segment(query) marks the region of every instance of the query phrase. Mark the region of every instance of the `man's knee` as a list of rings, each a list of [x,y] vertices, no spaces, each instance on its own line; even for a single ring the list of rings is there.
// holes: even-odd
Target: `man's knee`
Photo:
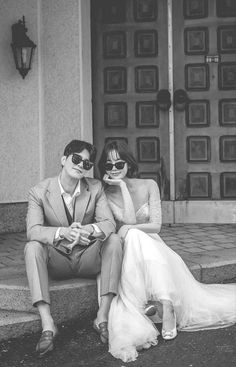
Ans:
[[[106,241],[105,244],[106,252],[109,252],[110,254],[117,253],[122,253],[122,243],[121,239],[118,235],[113,233],[109,237]]]
[[[36,257],[43,254],[44,252],[43,245],[39,242],[35,241],[31,241],[27,243],[26,244],[24,249],[24,253],[25,257]]]

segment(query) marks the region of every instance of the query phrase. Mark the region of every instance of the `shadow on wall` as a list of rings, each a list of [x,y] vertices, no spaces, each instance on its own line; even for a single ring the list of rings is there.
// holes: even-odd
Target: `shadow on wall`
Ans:
[[[159,172],[160,182],[158,183],[159,185],[161,200],[169,200],[170,198],[170,182],[168,178],[166,173],[166,169],[163,157],[161,157],[160,162],[160,167]]]

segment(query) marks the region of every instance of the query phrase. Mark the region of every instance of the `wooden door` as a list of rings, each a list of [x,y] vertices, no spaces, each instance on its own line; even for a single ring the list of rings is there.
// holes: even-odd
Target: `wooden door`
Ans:
[[[138,160],[140,171],[140,176],[153,178],[159,183],[163,198],[169,199],[169,148],[168,125],[168,110],[162,110],[158,108],[157,100],[161,100],[167,93],[168,84],[167,0],[93,0],[91,4],[92,12],[92,48],[93,112],[94,142],[98,148],[99,157],[105,142],[110,139],[125,139]]]
[[[150,177],[156,179],[161,189],[162,199],[170,200],[170,176],[172,183],[171,199],[178,201],[222,201],[236,199],[236,0],[92,0],[92,23],[93,107],[94,141],[98,148],[98,157],[106,140],[113,138],[125,139],[135,154],[139,164],[141,177]],[[160,102],[168,87],[173,70],[173,92],[171,110],[163,108]],[[174,115],[174,160],[169,153],[172,149],[169,128],[172,111]],[[173,50],[173,64],[168,57],[168,48]],[[170,22],[173,30],[173,37],[168,37]],[[201,205],[198,218],[201,218]]]
[[[236,199],[236,0],[175,0],[173,4],[173,46],[174,90],[179,101],[174,107],[176,196],[176,200],[217,200]],[[180,98],[181,92],[175,92],[183,89],[190,101],[185,107]],[[184,95],[182,91],[182,96],[184,101]]]

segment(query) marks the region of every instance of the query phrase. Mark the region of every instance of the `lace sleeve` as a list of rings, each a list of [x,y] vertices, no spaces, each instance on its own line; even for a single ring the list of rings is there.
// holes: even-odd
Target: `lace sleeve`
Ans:
[[[150,222],[154,222],[159,224],[160,226],[162,223],[162,218],[161,205],[160,194],[159,189],[157,184],[154,180],[150,180],[149,191],[149,206]]]

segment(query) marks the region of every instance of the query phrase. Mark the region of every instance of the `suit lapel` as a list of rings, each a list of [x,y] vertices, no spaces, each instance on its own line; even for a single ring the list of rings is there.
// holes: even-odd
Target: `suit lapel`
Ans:
[[[88,185],[85,179],[83,178],[81,181],[80,191],[80,195],[76,198],[75,202],[75,206],[74,211],[75,209],[74,215],[74,219],[76,222],[80,222],[82,223],[90,198],[91,194],[88,189]]]
[[[66,214],[61,194],[60,188],[58,182],[58,177],[56,177],[52,179],[51,184],[48,191],[48,199],[51,206],[53,210],[55,215],[58,219],[62,226],[67,226],[69,225]]]

